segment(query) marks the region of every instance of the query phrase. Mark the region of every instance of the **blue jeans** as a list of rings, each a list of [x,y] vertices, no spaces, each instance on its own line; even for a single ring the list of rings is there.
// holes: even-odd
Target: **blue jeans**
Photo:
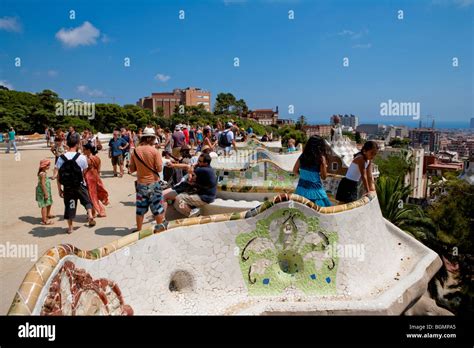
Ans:
[[[10,151],[11,146],[13,145],[14,153],[17,153],[16,141],[14,140],[9,140],[7,144],[7,148],[6,153],[9,153]]]

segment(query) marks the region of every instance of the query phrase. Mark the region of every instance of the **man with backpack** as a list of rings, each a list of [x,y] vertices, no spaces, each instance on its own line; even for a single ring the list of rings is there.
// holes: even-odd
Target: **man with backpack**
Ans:
[[[77,200],[84,206],[87,211],[88,221],[88,226],[93,227],[96,223],[93,218],[92,209],[92,205],[83,175],[84,170],[88,168],[87,158],[78,152],[77,149],[80,141],[78,137],[72,136],[67,141],[67,145],[69,150],[58,158],[56,165],[58,172],[57,182],[59,194],[64,200],[65,208],[64,219],[68,221],[68,233],[73,233],[73,220],[76,216]]]
[[[227,122],[225,126],[225,130],[218,135],[218,145],[224,152],[224,156],[230,155],[231,147],[232,145],[234,149],[237,153],[237,148],[236,146],[234,134],[232,130],[233,125],[231,122]]]

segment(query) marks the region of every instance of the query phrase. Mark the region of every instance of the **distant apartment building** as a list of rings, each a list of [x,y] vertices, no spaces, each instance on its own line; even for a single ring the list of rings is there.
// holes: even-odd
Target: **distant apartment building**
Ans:
[[[444,163],[459,162],[459,156],[457,152],[453,151],[444,150],[440,150],[437,154],[437,158],[442,162]]]
[[[412,149],[413,148],[408,149],[396,148],[387,146],[379,152],[380,157],[385,160],[392,156],[401,156],[403,155],[408,156],[412,159],[413,165],[412,171],[406,174],[404,179],[405,185],[410,186],[411,190],[410,197],[418,199],[426,198],[427,187],[428,183],[425,167],[424,158],[424,148]]]
[[[440,137],[439,144],[439,149],[440,151],[444,151],[448,150],[448,145],[452,142],[446,137]]]
[[[322,137],[329,138],[331,135],[331,130],[332,126],[330,125],[307,125],[303,127],[303,130],[306,134],[308,138],[314,135],[316,135]]]
[[[397,138],[408,138],[409,136],[409,132],[408,127],[404,126],[388,126],[385,138],[389,141],[394,139]]]
[[[386,126],[381,124],[361,124],[356,128],[358,132],[362,132],[367,134],[367,139],[373,138],[378,136],[382,136],[385,132],[386,128]]]
[[[359,123],[359,119],[357,116],[350,114],[351,115],[344,114],[346,115],[334,115],[330,118],[331,124],[334,124],[334,119],[338,116],[340,120],[340,124],[343,126],[350,127],[354,130],[358,127]]]
[[[464,162],[464,168],[462,173],[459,178],[466,181],[467,182],[471,185],[474,185],[474,156],[470,155],[472,156],[469,159]]]
[[[473,154],[474,154],[474,139],[468,139],[465,137],[460,136],[456,138],[448,138],[444,143],[443,141],[443,145],[445,145],[445,150],[450,151],[457,152],[460,158],[461,157],[467,158]]]
[[[283,126],[286,125],[293,125],[295,123],[294,120],[290,119],[277,119],[277,125]]]
[[[438,159],[438,157],[434,155],[428,155],[424,157],[426,171],[429,176],[437,176],[441,177],[445,172],[450,171],[462,171],[464,166],[464,162],[459,162],[445,163]]]
[[[411,186],[412,192],[410,196],[414,198],[421,199],[426,198],[427,189],[428,181],[427,176],[425,172],[424,165],[424,148],[419,148],[417,149],[412,149],[412,154],[414,166],[412,171],[406,175],[409,177],[409,185]]]
[[[154,93],[149,97],[141,98],[137,103],[138,106],[149,109],[156,115],[160,107],[163,111],[163,117],[169,118],[175,111],[176,106],[182,105],[189,106],[194,106],[203,105],[205,109],[209,112],[211,111],[211,94],[209,91],[205,91],[199,88],[190,87],[183,89],[175,89],[171,92],[164,92]]]
[[[273,109],[257,109],[249,112],[246,116],[248,118],[254,119],[256,121],[260,124],[265,125],[276,125],[278,122],[278,105],[275,112]]]
[[[410,130],[409,135],[411,141],[410,145],[415,148],[423,148],[427,152],[436,152],[439,150],[439,146],[440,132],[434,129],[430,128],[417,128]]]

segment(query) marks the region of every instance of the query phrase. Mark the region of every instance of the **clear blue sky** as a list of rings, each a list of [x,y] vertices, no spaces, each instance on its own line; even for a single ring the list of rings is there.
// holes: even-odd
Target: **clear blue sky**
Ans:
[[[244,98],[251,109],[280,107],[280,118],[295,118],[303,114],[312,122],[327,122],[332,113],[350,113],[358,115],[363,122],[398,122],[410,119],[380,116],[380,103],[388,100],[421,103],[421,113],[434,115],[437,122],[462,121],[474,117],[473,74],[474,0],[432,0],[406,1],[372,0],[353,1],[267,0],[120,1],[33,1],[1,0],[0,15],[0,82],[17,90],[36,92],[49,87],[63,97],[110,103],[112,95],[120,104],[133,103],[149,93],[193,86],[211,90],[214,100],[218,92],[231,92],[238,98]],[[131,67],[123,66],[124,57],[131,57]],[[452,67],[452,57],[459,58],[459,68]],[[350,66],[345,69],[342,65],[343,57],[348,57]],[[398,9],[404,10],[404,20],[397,20]],[[20,57],[22,66],[14,67],[14,57]],[[295,20],[288,20],[288,10],[294,10]],[[75,10],[76,19],[69,19],[69,10]],[[185,20],[178,19],[180,9],[185,11]],[[295,114],[288,114],[288,105],[294,105]],[[234,67],[234,57],[240,58],[240,67]]]

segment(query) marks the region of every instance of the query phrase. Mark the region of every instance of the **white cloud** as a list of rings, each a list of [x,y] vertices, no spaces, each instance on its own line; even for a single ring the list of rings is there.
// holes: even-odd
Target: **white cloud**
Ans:
[[[0,18],[0,30],[3,30],[11,32],[21,32],[22,30],[22,26],[18,18],[14,17],[2,17],[4,18]]]
[[[91,97],[95,97],[104,96],[104,94],[102,91],[95,89],[90,89],[88,86],[84,85],[78,85],[76,89],[78,93],[85,94]]]
[[[357,44],[351,47],[356,48],[360,48],[365,49],[363,48],[367,49],[372,47],[372,44],[370,43],[366,43],[368,44]]]
[[[163,82],[167,82],[171,77],[168,75],[166,75],[158,73],[155,77],[156,80]]]
[[[0,86],[3,86],[9,89],[9,90],[13,90],[14,89],[13,86],[14,85],[12,85],[5,80],[0,80]]]
[[[55,34],[56,38],[60,41],[66,46],[70,47],[74,47],[82,45],[89,45],[96,44],[97,40],[100,36],[100,30],[94,27],[90,22],[86,21],[81,26],[74,28],[68,29],[62,28]]]
[[[358,32],[350,31],[352,30],[343,30],[343,31],[338,33],[337,35],[342,36],[347,36],[351,38],[352,39],[358,39],[365,35],[367,35],[369,31],[366,29],[365,29]]]
[[[351,36],[355,34],[353,31],[349,30],[343,30],[343,31],[338,33],[339,36]]]
[[[59,72],[56,70],[50,69],[46,71],[37,71],[33,72],[33,76],[37,77],[41,77],[46,75],[46,76],[50,77],[54,77],[58,76]]]

